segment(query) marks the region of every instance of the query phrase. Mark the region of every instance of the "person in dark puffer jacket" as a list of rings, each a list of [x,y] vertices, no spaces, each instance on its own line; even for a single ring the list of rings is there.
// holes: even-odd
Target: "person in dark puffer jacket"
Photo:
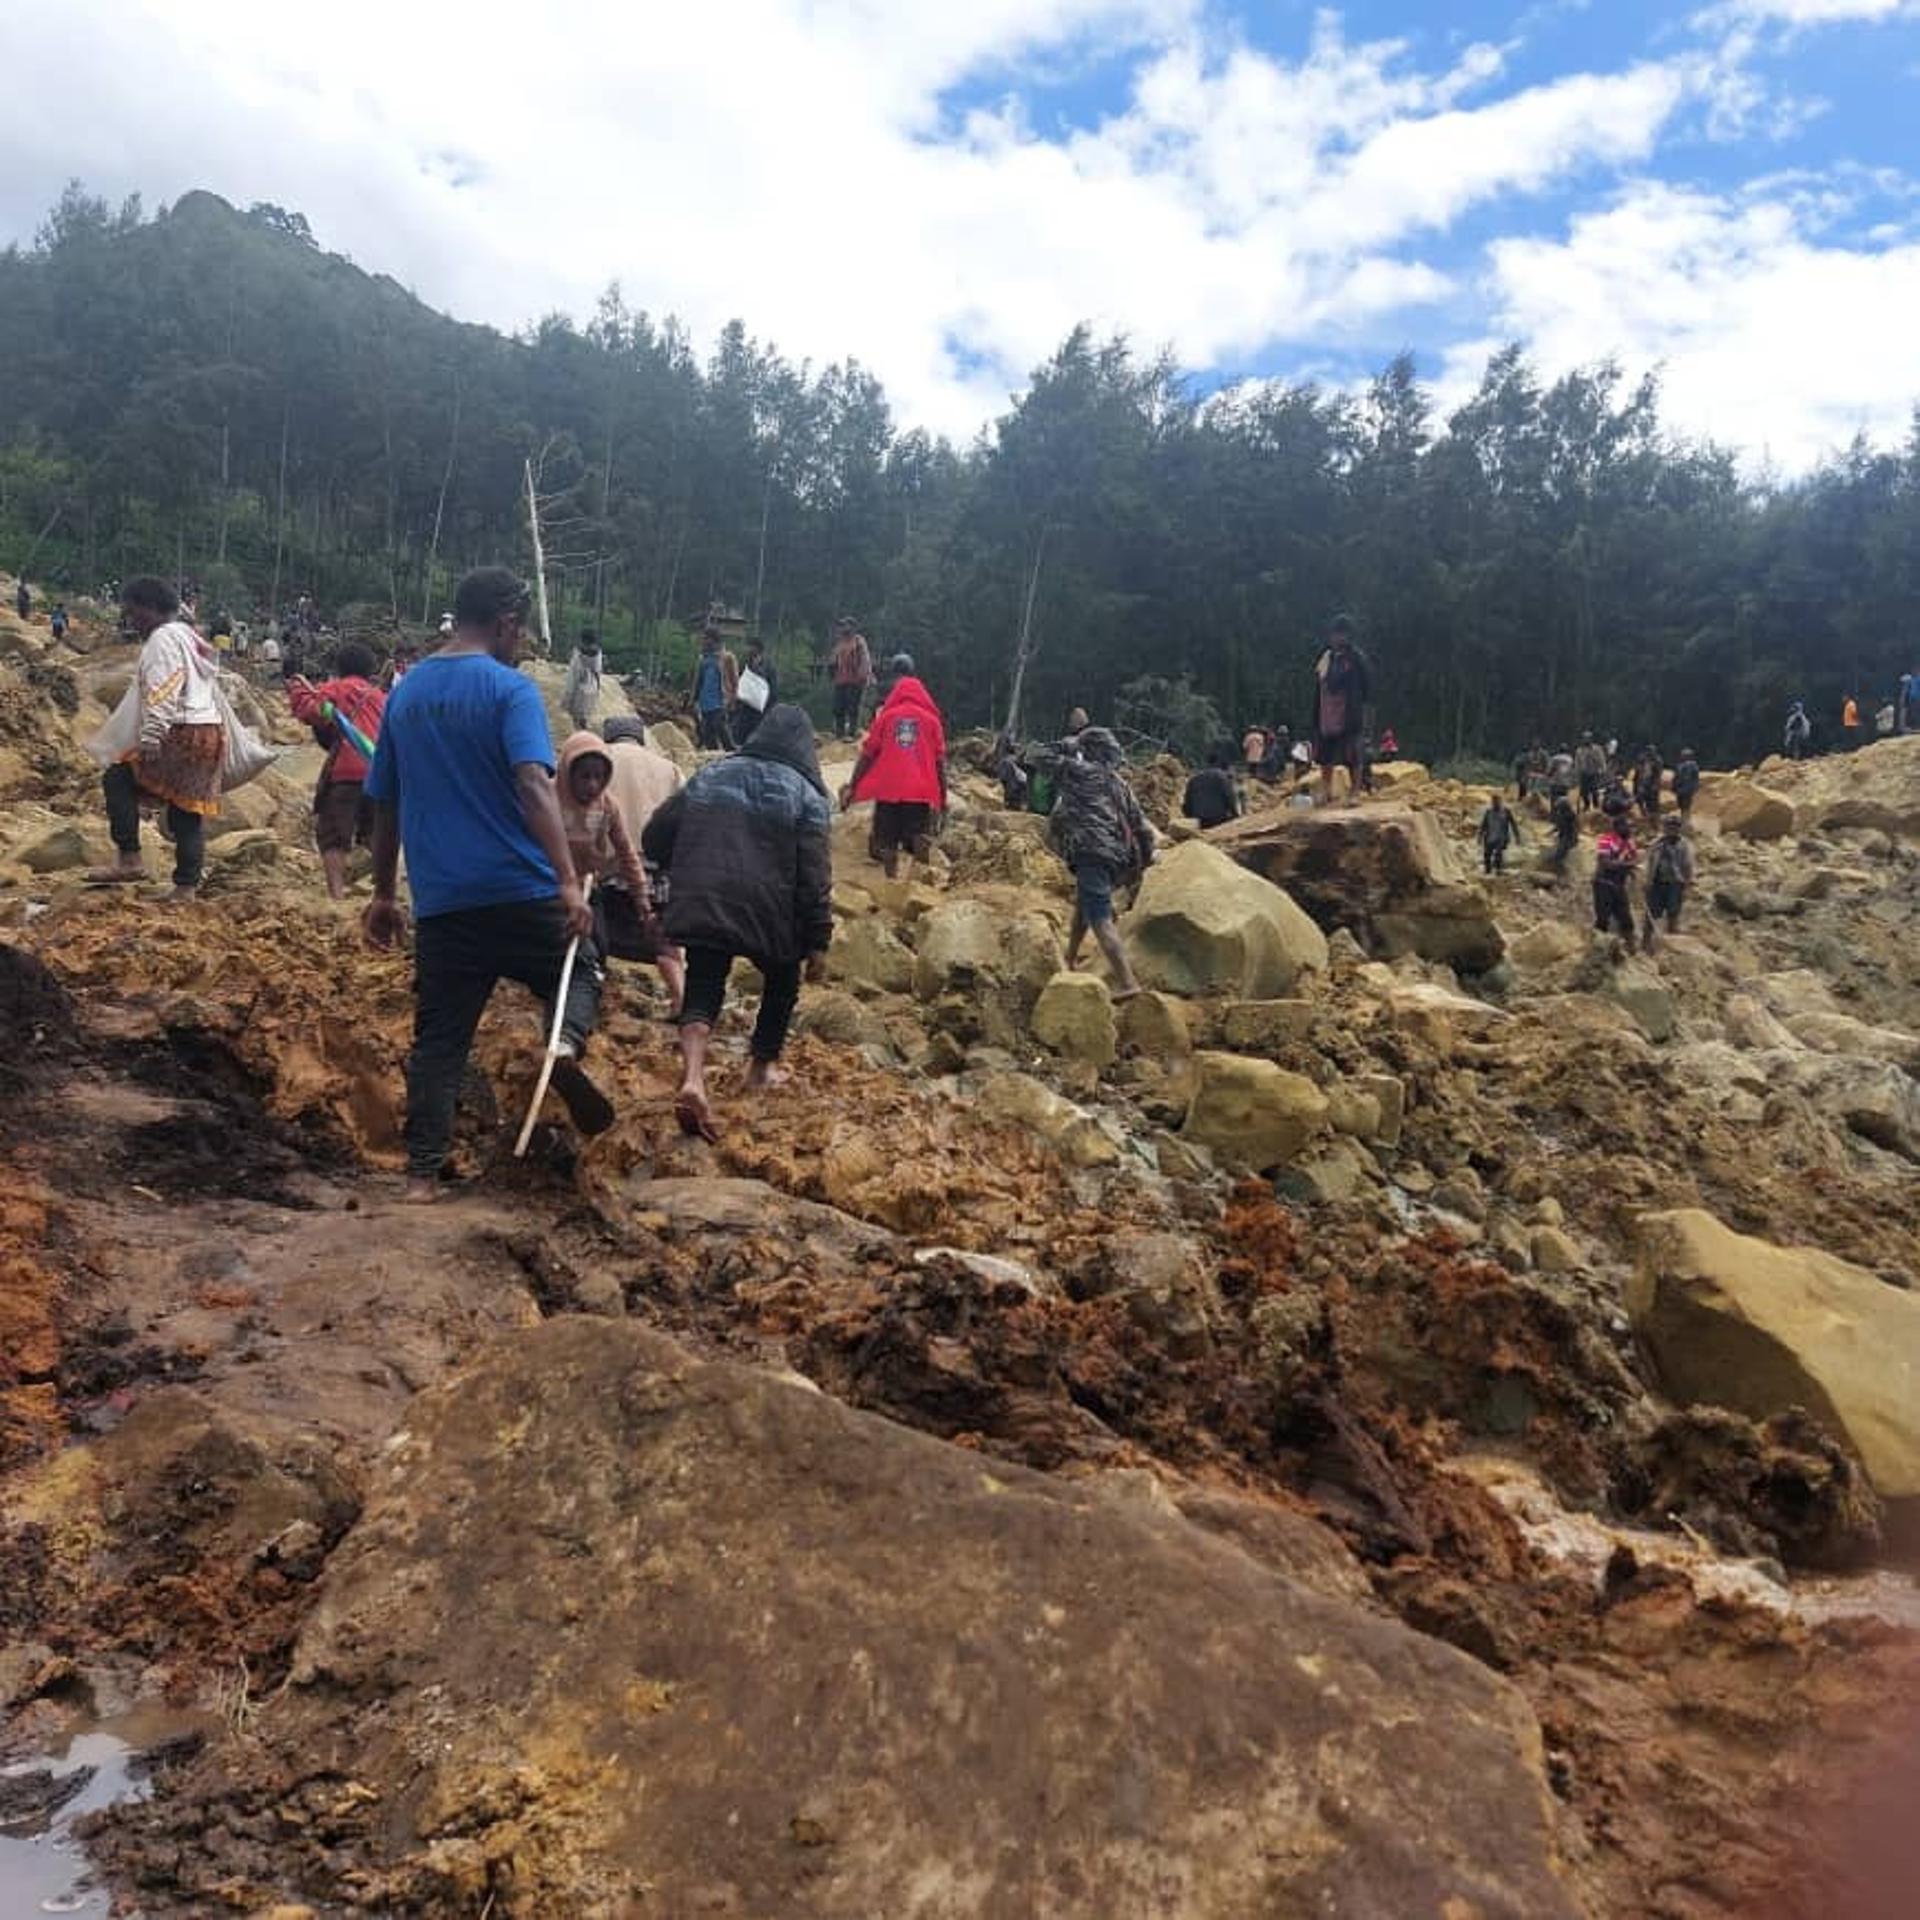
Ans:
[[[741,750],[706,766],[652,815],[642,837],[646,858],[669,875],[666,933],[686,951],[686,988],[679,1029],[684,1071],[675,1111],[683,1131],[715,1139],[705,1075],[707,1051],[734,959],[746,956],[766,981],[751,1042],[750,1088],[768,1088],[784,1078],[778,1066],[798,997],[803,969],[819,979],[832,934],[830,812],[810,721],[799,708],[785,704],[771,707]]]

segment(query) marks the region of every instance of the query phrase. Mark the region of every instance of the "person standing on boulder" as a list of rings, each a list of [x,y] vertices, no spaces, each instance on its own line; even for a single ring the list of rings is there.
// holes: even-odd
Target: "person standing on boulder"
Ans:
[[[1593,894],[1596,930],[1603,934],[1615,930],[1623,935],[1628,952],[1634,951],[1635,933],[1632,905],[1632,881],[1638,865],[1639,849],[1633,838],[1629,815],[1612,820],[1597,842]]]
[[[868,643],[850,617],[842,616],[836,623],[831,665],[835,734],[837,739],[852,740],[858,734],[860,710],[868,687],[874,681],[874,668]]]
[[[365,843],[369,835],[368,807],[363,792],[369,764],[333,717],[338,714],[377,747],[387,697],[373,681],[377,663],[369,647],[348,641],[334,655],[334,676],[316,686],[298,675],[286,681],[288,701],[295,718],[310,726],[320,744],[329,750],[317,784],[313,806],[315,845],[320,854],[331,900],[345,899],[347,861],[355,845]]]
[[[1519,837],[1517,820],[1499,792],[1492,795],[1479,823],[1478,838],[1483,860],[1483,873],[1489,875],[1504,872],[1504,861],[1508,847]]]
[[[949,799],[944,718],[924,684],[914,675],[914,660],[903,652],[890,661],[888,691],[865,738],[852,775],[838,797],[843,808],[869,801],[876,805],[871,848],[890,881],[897,877],[899,855],[925,859],[936,814],[944,814]]]
[[[142,640],[135,675],[137,710],[137,742],[103,772],[102,785],[116,857],[114,864],[87,876],[96,883],[126,883],[146,877],[139,844],[142,803],[162,803],[174,846],[173,901],[195,899],[205,870],[206,821],[220,813],[226,729],[216,697],[217,663],[214,653],[180,616],[180,601],[170,585],[153,576],[130,579],[123,591],[122,623]]]
[[[1354,644],[1352,618],[1340,613],[1329,624],[1328,644],[1315,663],[1313,697],[1316,758],[1321,770],[1321,805],[1333,803],[1333,775],[1336,765],[1348,768],[1351,792],[1358,790],[1361,771],[1361,746],[1366,727],[1366,710],[1371,698],[1371,669],[1366,657]]]
[[[765,983],[751,1041],[750,1089],[769,1089],[784,1078],[778,1066],[805,974],[820,979],[833,930],[830,809],[809,719],[798,707],[772,706],[740,751],[705,767],[652,814],[642,839],[646,858],[669,876],[666,931],[687,953],[685,1000],[679,1019],[683,1074],[674,1112],[683,1132],[717,1139],[706,1078],[707,1053],[735,958],[747,957]]]
[[[1644,938],[1647,952],[1653,952],[1657,923],[1664,920],[1666,933],[1677,933],[1681,911],[1695,876],[1694,849],[1682,833],[1682,816],[1672,813],[1664,818],[1660,836],[1654,841],[1649,866],[1645,905]]]
[[[1075,754],[1058,762],[1059,795],[1051,817],[1050,834],[1055,848],[1075,876],[1076,904],[1066,955],[1067,967],[1075,968],[1089,930],[1108,959],[1116,980],[1116,999],[1132,998],[1140,989],[1115,921],[1114,893],[1137,885],[1154,854],[1154,835],[1131,789],[1119,770],[1124,757],[1116,737],[1105,728],[1089,727],[1078,736]]]
[[[530,608],[530,590],[506,568],[471,571],[456,589],[453,633],[392,691],[365,793],[372,805],[373,898],[362,920],[369,943],[387,949],[402,941],[407,921],[397,901],[398,866],[403,849],[416,916],[414,1040],[407,1075],[406,1144],[409,1200],[436,1199],[451,1140],[455,1107],[477,1024],[499,979],[516,979],[549,1005],[557,994],[570,942],[593,934],[593,917],[575,873],[553,781],[554,756],[543,704],[536,683],[516,670]],[[612,1125],[614,1110],[578,1063],[598,1013],[598,970],[575,965],[553,1081],[581,1133],[593,1135]]]

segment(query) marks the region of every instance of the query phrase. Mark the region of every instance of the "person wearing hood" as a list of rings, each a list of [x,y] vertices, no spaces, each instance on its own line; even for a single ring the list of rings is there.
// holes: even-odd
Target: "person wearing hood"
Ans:
[[[601,697],[603,655],[597,634],[593,629],[584,629],[572,654],[559,703],[577,732],[589,728],[597,715]]]
[[[1074,753],[1058,763],[1059,794],[1051,817],[1050,835],[1055,848],[1074,875],[1077,901],[1066,956],[1068,968],[1075,967],[1087,933],[1091,931],[1109,962],[1116,981],[1116,998],[1132,997],[1140,990],[1115,922],[1114,892],[1137,884],[1154,854],[1154,835],[1120,769],[1124,757],[1116,737],[1104,727],[1088,727],[1077,736]]]
[[[141,804],[163,804],[174,847],[173,900],[183,902],[196,897],[204,872],[207,820],[220,812],[226,733],[216,696],[217,662],[214,653],[183,618],[179,598],[166,582],[150,576],[130,580],[123,591],[123,621],[142,641],[135,673],[138,707],[138,745],[103,774],[103,789],[116,856],[114,865],[90,873],[93,882],[134,882],[146,877],[140,849]]]
[[[684,1000],[685,980],[684,955],[665,933],[663,920],[668,884],[658,869],[644,862],[644,891],[633,890],[626,875],[613,873],[596,898],[605,915],[606,953],[616,958],[653,964],[670,992],[672,1015],[677,1018]],[[612,770],[606,796],[617,808],[632,846],[641,847],[648,822],[685,784],[674,761],[647,743],[645,722],[636,716],[623,714],[604,721],[601,731]]]
[[[830,809],[810,722],[798,707],[780,703],[765,713],[751,740],[736,753],[707,765],[653,813],[641,840],[646,857],[669,876],[665,933],[686,951],[686,987],[679,1028],[684,1073],[674,1112],[684,1132],[716,1139],[706,1078],[707,1053],[735,958],[746,957],[765,981],[751,1043],[750,1089],[771,1088],[783,1077],[778,1067],[805,972],[818,980],[833,933]]]
[[[650,888],[636,843],[627,829],[624,813],[610,792],[614,771],[612,751],[599,735],[582,729],[569,737],[561,749],[555,781],[556,795],[576,879],[590,891],[594,930],[581,944],[576,967],[590,969],[597,987],[602,986],[613,945],[608,900],[616,886],[635,907],[640,942],[649,946],[653,919]]]
[[[839,795],[842,807],[873,801],[875,814],[871,848],[890,881],[896,877],[900,852],[924,859],[936,814],[945,812],[948,794],[946,741],[943,717],[927,689],[915,675],[912,657],[899,653],[889,664],[889,687],[863,743],[852,777]]]

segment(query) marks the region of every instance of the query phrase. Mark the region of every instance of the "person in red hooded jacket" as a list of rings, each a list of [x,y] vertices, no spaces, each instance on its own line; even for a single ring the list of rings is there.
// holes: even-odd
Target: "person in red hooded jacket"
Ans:
[[[368,770],[366,760],[329,716],[329,708],[341,714],[367,739],[377,745],[387,695],[372,681],[377,666],[372,652],[360,643],[348,641],[339,648],[333,658],[333,677],[316,685],[295,674],[285,685],[294,717],[311,726],[318,742],[329,749],[317,786],[313,806],[316,846],[321,856],[331,899],[345,898],[347,861],[354,845],[370,840],[370,807],[362,795]]]
[[[947,762],[944,720],[932,697],[915,673],[912,658],[903,652],[889,662],[887,691],[865,738],[851,779],[839,795],[842,808],[870,801],[876,806],[871,848],[890,881],[896,877],[900,852],[924,859],[935,817],[947,808]]]

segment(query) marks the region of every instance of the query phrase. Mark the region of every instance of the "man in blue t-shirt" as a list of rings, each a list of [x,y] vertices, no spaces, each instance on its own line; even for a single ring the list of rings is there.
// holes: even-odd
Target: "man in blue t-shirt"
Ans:
[[[396,900],[397,866],[403,849],[417,921],[415,1039],[409,1063],[406,1132],[410,1199],[434,1199],[448,1151],[458,1093],[478,1021],[499,978],[515,979],[552,1004],[571,938],[583,936],[567,999],[555,1085],[582,1133],[604,1132],[614,1111],[578,1064],[597,1013],[603,975],[590,939],[591,914],[575,874],[553,785],[554,756],[543,704],[534,683],[515,669],[528,610],[528,589],[506,569],[486,568],[468,574],[455,593],[453,634],[413,667],[391,692],[364,794],[373,805],[374,896],[363,917],[366,936],[380,948],[402,940],[407,921]]]

